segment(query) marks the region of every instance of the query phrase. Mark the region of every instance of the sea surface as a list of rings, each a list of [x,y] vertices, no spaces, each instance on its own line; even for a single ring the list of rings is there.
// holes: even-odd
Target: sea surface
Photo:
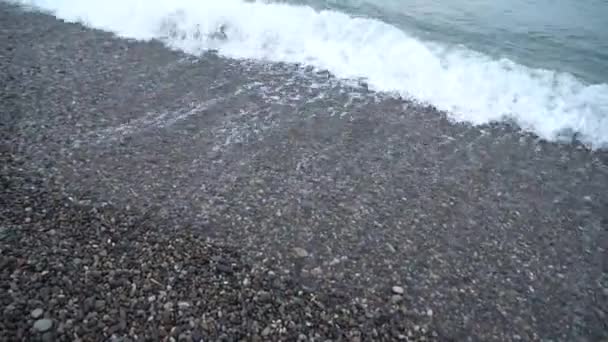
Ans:
[[[571,142],[576,139],[594,150],[608,148],[608,11],[608,0],[516,0],[505,2],[485,0],[331,0],[255,1],[233,0],[109,0],[105,1],[59,0],[14,0],[35,10],[45,10],[64,20],[81,22],[88,26],[111,31],[122,37],[141,40],[157,39],[174,48],[196,56],[213,49],[224,57],[273,63],[285,62],[327,71],[348,83],[365,85],[370,89],[434,107],[444,112],[455,122],[466,122],[476,125],[506,121],[549,141]]]

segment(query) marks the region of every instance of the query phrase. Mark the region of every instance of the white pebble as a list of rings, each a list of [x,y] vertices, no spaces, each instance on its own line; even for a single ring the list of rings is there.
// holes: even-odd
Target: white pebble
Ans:
[[[403,287],[399,286],[393,286],[392,289],[393,293],[398,294],[400,295],[404,293],[404,291]]]

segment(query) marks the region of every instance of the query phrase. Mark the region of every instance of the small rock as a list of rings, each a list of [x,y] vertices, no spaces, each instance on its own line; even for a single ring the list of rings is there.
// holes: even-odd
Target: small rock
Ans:
[[[245,278],[243,281],[243,286],[248,287],[251,283],[250,279],[249,278]]]
[[[404,298],[400,295],[393,295],[391,298],[391,302],[394,304],[396,304],[402,301],[403,299]]]
[[[202,342],[203,340],[203,338],[201,332],[197,330],[194,330],[191,335],[192,339],[193,342]]]
[[[433,311],[432,309],[428,309],[427,312],[427,316],[431,317],[432,315],[433,317]]]
[[[54,337],[53,333],[49,331],[49,332],[44,333],[42,336],[42,341],[45,342],[50,342],[54,341]]]
[[[297,257],[301,258],[305,258],[309,256],[309,253],[304,249],[299,247],[295,247],[293,250]]]
[[[323,272],[321,268],[319,267],[317,267],[312,270],[311,269],[311,274],[315,276],[319,276],[322,275]]]
[[[6,227],[0,227],[0,240],[7,236],[9,232],[9,229]]]
[[[259,300],[262,302],[270,301],[272,298],[271,294],[269,292],[265,291],[259,291],[257,294]]]
[[[267,336],[270,334],[271,330],[269,326],[267,326],[262,332],[262,336],[266,337]]]
[[[190,307],[190,303],[183,301],[181,302],[179,302],[178,305],[179,309],[183,309],[182,310],[186,309]]]
[[[31,313],[31,317],[35,319],[36,319],[40,318],[43,314],[44,313],[43,309],[39,308],[35,308]]]
[[[33,327],[36,331],[41,332],[45,332],[47,331],[52,327],[53,323],[51,319],[39,319],[34,323]]]
[[[223,263],[218,263],[216,266],[216,270],[221,273],[232,274],[234,271],[230,265]]]
[[[393,286],[392,288],[392,292],[398,295],[400,295],[404,294],[404,290],[403,287],[399,286]]]
[[[103,309],[105,306],[105,301],[103,300],[97,300],[95,303],[95,307],[98,311]]]
[[[166,310],[161,313],[161,321],[162,323],[167,325],[172,323],[172,318],[171,311]]]

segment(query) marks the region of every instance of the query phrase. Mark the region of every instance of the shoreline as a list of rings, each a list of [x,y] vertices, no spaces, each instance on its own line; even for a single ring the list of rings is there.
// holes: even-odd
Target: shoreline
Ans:
[[[164,249],[139,239],[149,238],[167,245],[175,238],[199,252],[207,267],[190,269],[201,274],[196,286],[209,286],[210,291],[228,291],[239,299],[246,272],[238,273],[227,288],[215,280],[232,267],[213,260],[231,259],[240,268],[256,271],[258,290],[271,292],[272,307],[282,307],[275,299],[284,295],[294,301],[298,290],[325,298],[321,309],[311,298],[303,299],[320,325],[293,329],[293,339],[310,332],[336,339],[363,323],[362,338],[379,339],[373,331],[393,339],[426,330],[429,339],[460,340],[469,337],[485,340],[591,340],[605,338],[608,296],[605,259],[608,240],[608,153],[543,142],[504,125],[477,127],[451,123],[439,112],[341,83],[325,73],[301,73],[297,66],[228,60],[211,54],[196,59],[165,48],[159,43],[122,40],[110,34],[59,21],[44,14],[20,12],[2,2],[0,16],[5,27],[0,36],[7,58],[0,59],[1,80],[5,87],[2,104],[3,124],[0,128],[3,158],[3,226],[13,227],[18,243],[2,241],[2,260],[24,277],[33,279],[32,286],[19,291],[18,313],[4,312],[16,325],[0,330],[12,337],[30,332],[30,311],[41,305],[56,318],[64,310],[75,326],[86,327],[85,303],[90,282],[81,282],[76,302],[59,302],[48,311],[50,296],[30,305],[28,298],[47,283],[43,256],[54,255],[68,278],[77,278],[84,268],[94,266],[89,239],[103,243],[106,235],[119,247],[107,247],[96,267],[103,267],[101,286],[111,286],[109,275],[126,250],[134,270],[144,261],[162,270],[163,259],[135,252],[166,253]],[[130,327],[119,322],[104,323],[105,298],[93,329],[98,334],[118,323],[118,335],[128,336]],[[131,223],[108,232],[114,225],[89,212],[110,210]],[[343,316],[351,329],[339,331],[324,317],[343,308],[351,311]],[[197,319],[208,309],[222,309],[221,296],[200,297],[214,305],[188,308]],[[135,305],[124,313],[130,318],[153,307],[160,319],[165,307],[147,304],[143,310]],[[75,252],[62,254],[52,250],[66,236]],[[0,280],[5,288],[11,289],[11,274],[6,267]],[[180,262],[188,263],[188,248],[175,247]],[[73,268],[72,254],[85,255],[82,267]],[[68,288],[60,277],[52,277],[61,291]],[[135,297],[145,303],[151,294],[137,292]],[[402,298],[395,298],[394,285],[403,288]],[[54,200],[27,189],[33,185]],[[7,294],[1,303],[7,308],[13,298]],[[303,309],[292,320],[303,320],[307,311]],[[128,299],[108,310],[131,305]],[[359,310],[361,300],[369,301],[368,309]],[[253,334],[261,335],[267,326],[260,326]],[[79,232],[77,226],[98,225]],[[268,338],[281,329],[270,327]],[[334,300],[342,304],[331,312]],[[254,304],[254,313],[265,305]]]

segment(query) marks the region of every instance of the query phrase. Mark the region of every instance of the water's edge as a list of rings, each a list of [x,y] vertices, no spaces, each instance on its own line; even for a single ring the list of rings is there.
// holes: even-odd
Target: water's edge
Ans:
[[[513,121],[520,127],[550,141],[570,142],[577,139],[592,148],[604,148],[608,143],[608,84],[588,84],[569,74],[546,70],[529,68],[506,59],[494,60],[487,56],[473,51],[445,46],[419,40],[388,24],[372,19],[356,18],[334,11],[316,11],[308,7],[279,4],[266,4],[229,0],[219,3],[213,3],[184,0],[173,2],[151,2],[144,7],[132,2],[112,1],[101,6],[74,0],[56,1],[27,1],[52,11],[60,18],[71,21],[84,20],[89,26],[109,30],[123,37],[139,39],[160,39],[171,47],[197,56],[211,48],[226,57],[304,64],[327,70],[344,79],[363,79],[374,91],[398,93],[403,97],[431,105],[448,113],[452,120],[468,122],[476,125],[504,121]]]

